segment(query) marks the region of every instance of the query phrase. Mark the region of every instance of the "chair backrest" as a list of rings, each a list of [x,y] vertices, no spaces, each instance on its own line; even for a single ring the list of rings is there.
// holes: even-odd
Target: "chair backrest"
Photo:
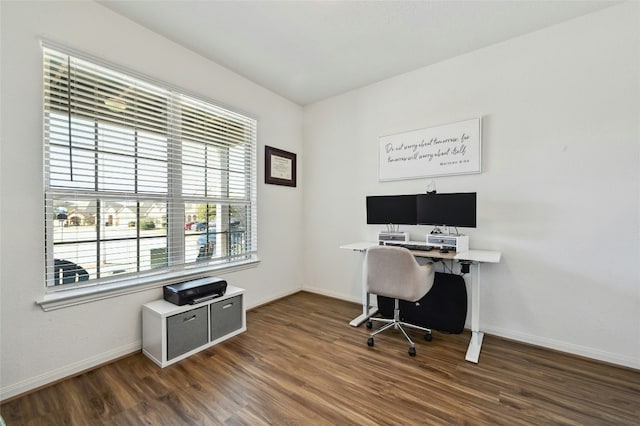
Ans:
[[[368,249],[365,256],[364,269],[364,277],[366,289],[370,293],[387,297],[400,299],[414,302],[422,298],[432,288],[435,275],[433,264],[420,265],[408,249],[400,247],[382,246],[375,246]]]

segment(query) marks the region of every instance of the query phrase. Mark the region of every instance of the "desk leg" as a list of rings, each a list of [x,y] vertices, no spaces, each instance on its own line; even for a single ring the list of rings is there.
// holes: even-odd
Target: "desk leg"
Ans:
[[[480,353],[484,334],[479,329],[480,299],[480,264],[478,261],[476,271],[476,279],[471,278],[471,301],[472,305],[471,310],[471,338],[465,358],[466,360],[474,363],[478,363]]]
[[[350,322],[350,326],[357,327],[368,320],[371,316],[375,315],[378,311],[378,309],[374,307],[370,307],[370,297],[368,293],[367,293],[365,288],[363,298],[363,313],[354,319]],[[364,284],[363,287],[364,290]]]
[[[378,308],[370,308],[370,296],[366,289],[364,281],[364,267],[361,279],[362,295],[362,303],[363,313],[351,321],[350,326],[357,327],[368,320],[372,316],[378,312]],[[363,262],[364,260],[364,255],[367,251],[363,251]]]

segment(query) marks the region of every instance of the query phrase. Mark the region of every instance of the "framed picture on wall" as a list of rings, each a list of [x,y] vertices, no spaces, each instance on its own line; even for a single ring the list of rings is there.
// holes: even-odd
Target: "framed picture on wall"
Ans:
[[[296,154],[268,146],[265,146],[265,183],[270,184],[289,186],[296,187]]]
[[[481,117],[391,135],[379,137],[379,181],[387,181],[405,179],[415,179],[427,177],[481,173],[482,134]]]

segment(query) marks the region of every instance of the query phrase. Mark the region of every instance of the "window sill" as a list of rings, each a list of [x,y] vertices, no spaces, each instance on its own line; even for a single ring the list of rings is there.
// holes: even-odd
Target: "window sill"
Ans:
[[[260,260],[256,258],[228,266],[216,266],[205,270],[201,269],[193,272],[168,273],[163,275],[144,278],[138,278],[115,284],[104,284],[47,293],[39,300],[35,302],[46,312],[92,302],[105,299],[148,290],[161,287],[165,285],[191,279],[195,279],[217,273],[228,273],[257,267]]]

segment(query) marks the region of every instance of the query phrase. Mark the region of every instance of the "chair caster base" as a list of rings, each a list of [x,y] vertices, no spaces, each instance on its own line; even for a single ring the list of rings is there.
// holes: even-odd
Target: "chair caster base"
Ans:
[[[410,347],[408,351],[408,353],[411,357],[415,357],[416,355],[416,351],[414,347]]]
[[[374,345],[374,340],[371,336],[369,339],[368,337],[367,344],[369,347],[373,347]]]
[[[431,333],[429,333],[425,334],[425,337],[424,337],[426,341],[431,342],[433,339],[433,337]]]

